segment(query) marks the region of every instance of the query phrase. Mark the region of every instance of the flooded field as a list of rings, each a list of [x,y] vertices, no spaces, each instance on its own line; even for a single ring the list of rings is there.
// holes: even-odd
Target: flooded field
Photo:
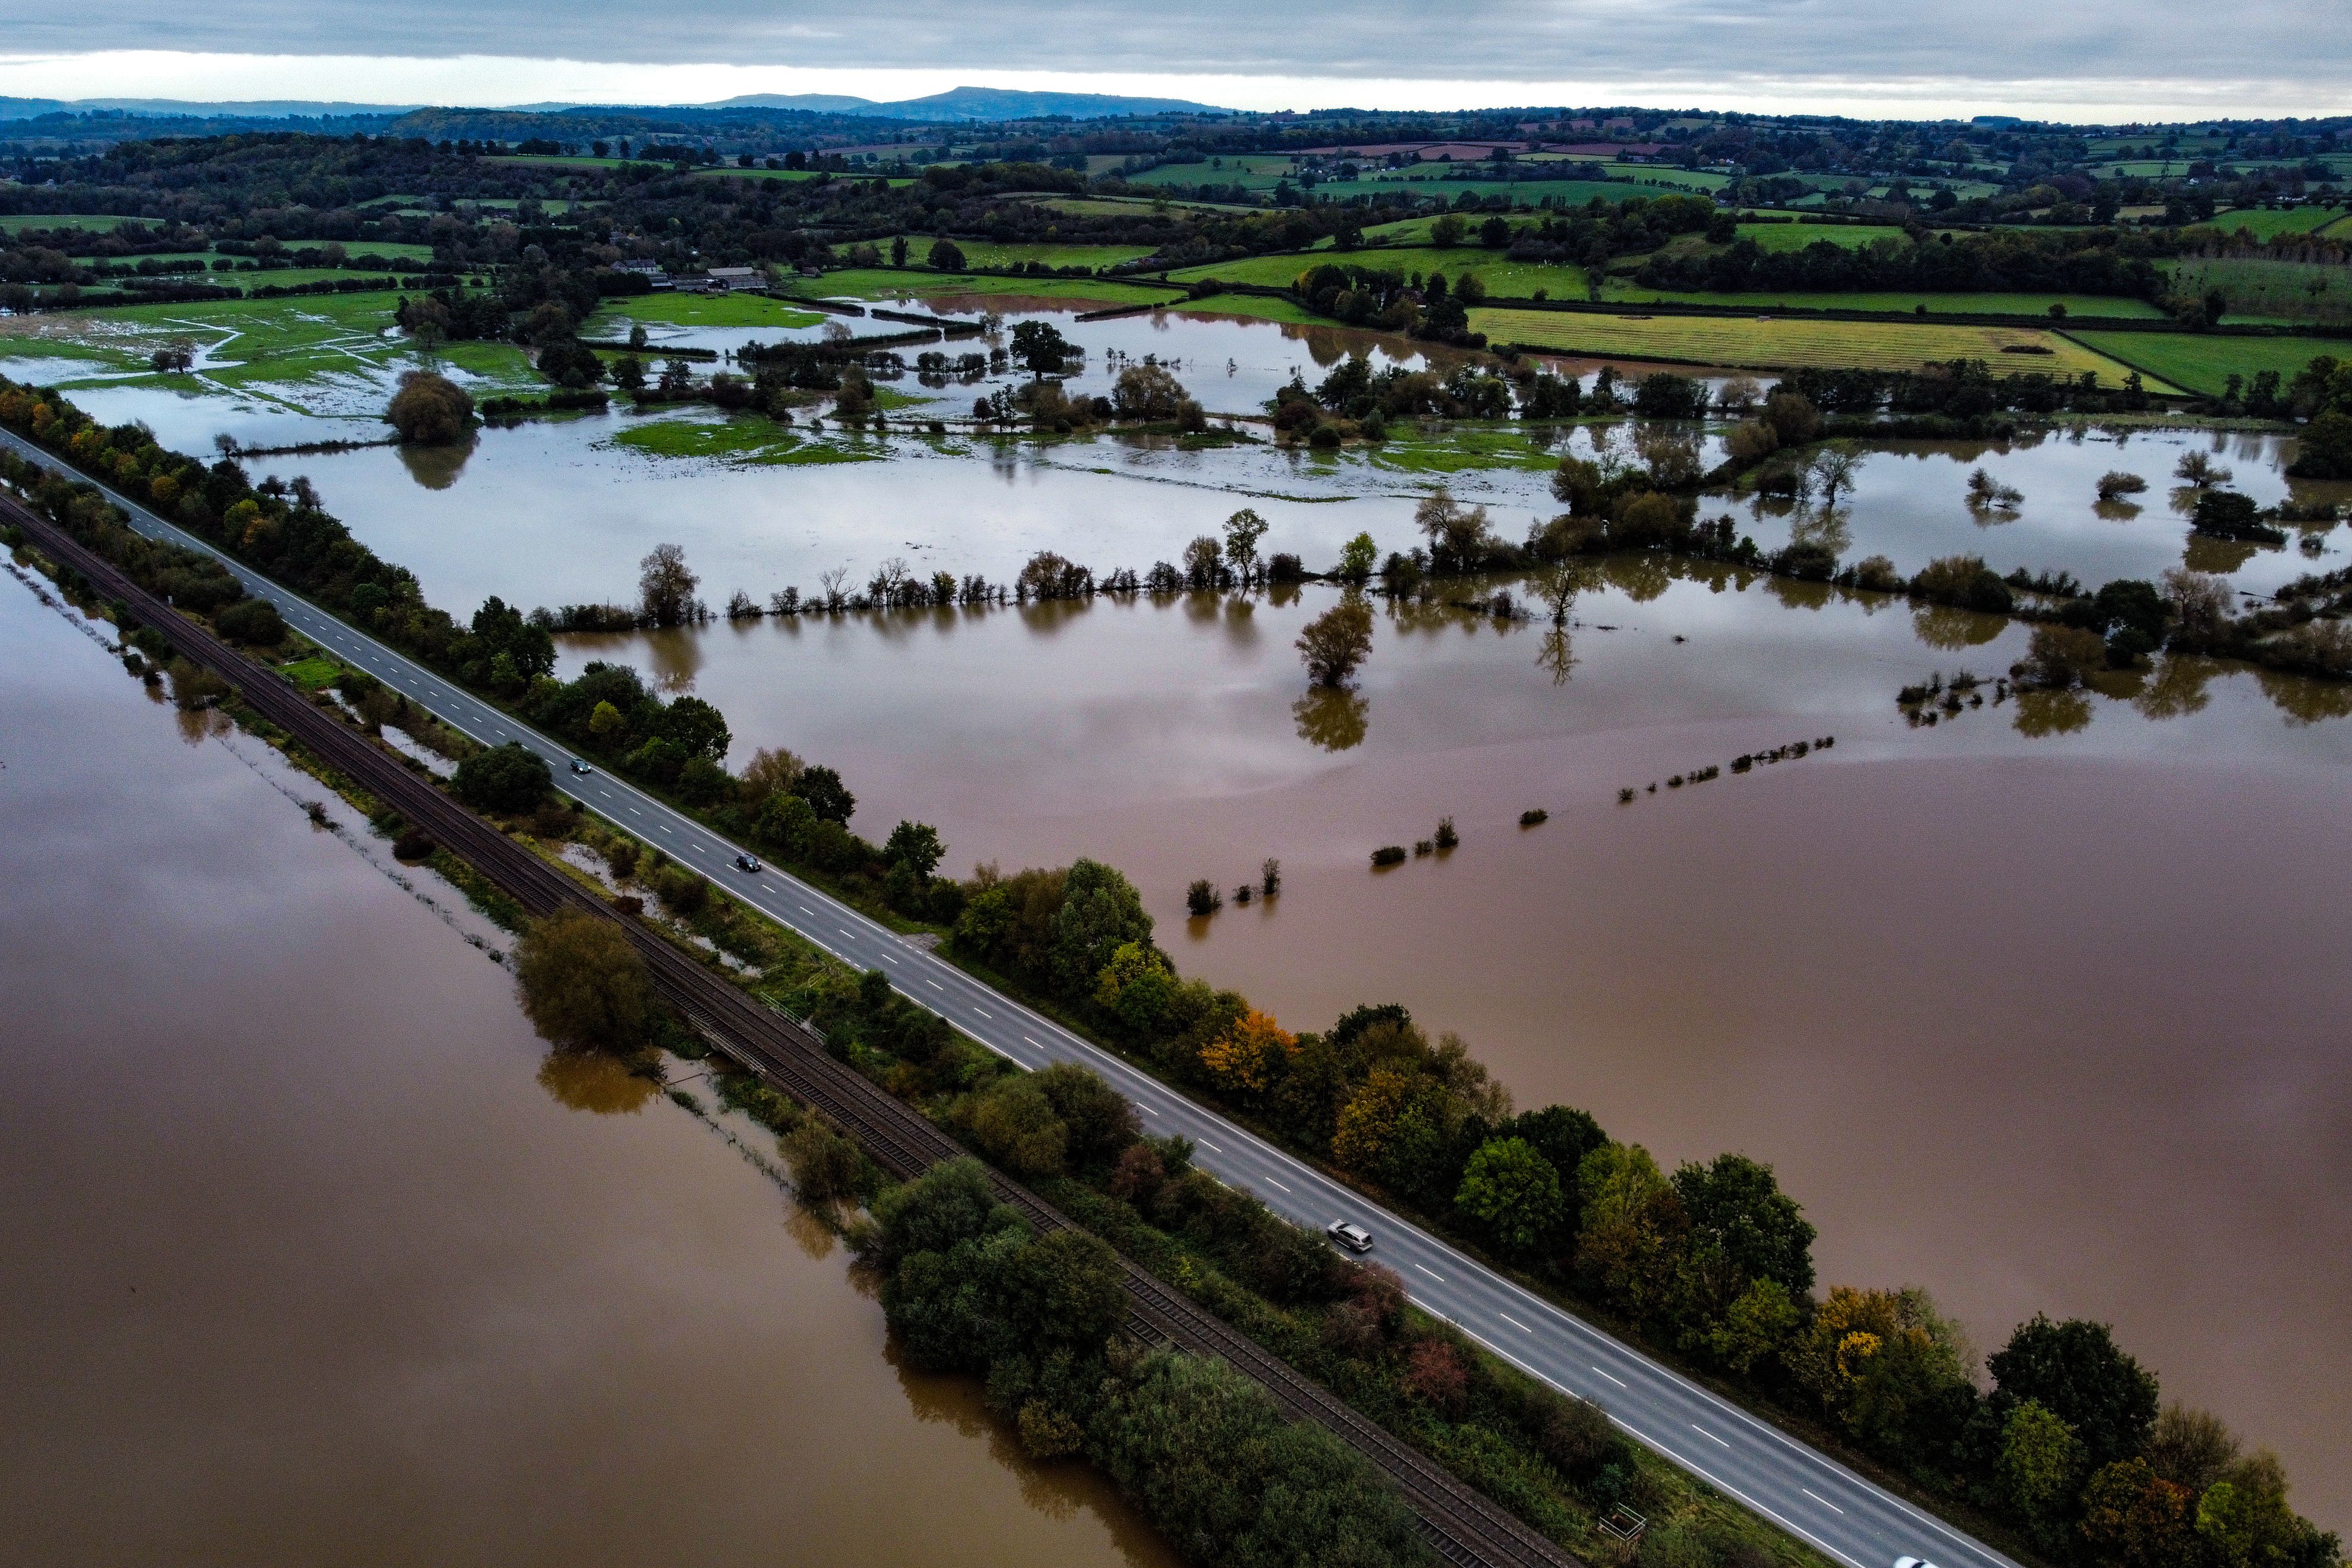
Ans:
[[[548,1056],[517,1009],[508,975],[461,936],[485,929],[460,907],[445,921],[294,803],[323,792],[251,740],[220,740],[145,697],[112,661],[13,580],[0,587],[0,977],[21,1027],[1,1034],[0,1176],[12,1198],[0,1220],[0,1500],[11,1563],[524,1563],[1173,1564],[1174,1558],[1087,1471],[1031,1466],[984,1418],[974,1385],[905,1372],[890,1360],[881,1312],[835,1243],[724,1136],[640,1081]],[[731,1120],[727,1129],[762,1151],[773,1141]]]
[[[2352,848],[2352,727],[2346,690],[2184,662],[2069,697],[1971,706],[1927,729],[1903,721],[1895,691],[1934,672],[1995,674],[2022,652],[2023,633],[1999,622],[1728,576],[1683,580],[1627,561],[1578,602],[1570,632],[1441,611],[1381,616],[1359,695],[1309,700],[1291,640],[1333,594],[1312,587],[1286,604],[1223,599],[771,622],[647,638],[565,639],[567,670],[593,656],[635,663],[719,704],[735,724],[737,753],[781,743],[842,770],[870,837],[908,816],[940,827],[955,869],[1107,858],[1136,878],[1177,961],[1309,1029],[1363,1001],[1396,1000],[1466,1038],[1528,1103],[1565,1099],[1670,1162],[1734,1147],[1770,1161],[1817,1223],[1823,1281],[1924,1283],[1989,1347],[2037,1309],[2109,1319],[2177,1395],[2212,1406],[2285,1454],[2315,1518],[2352,1517],[2352,1456],[2324,1375],[2352,1354],[2342,1260],[2352,1251],[2341,1151],[2352,1134],[2352,983],[2332,956],[2339,866]],[[1269,854],[1284,863],[1282,898],[1188,923],[1181,893],[1194,876],[1240,883]],[[1832,735],[1834,750],[1675,790],[1664,780],[1748,752]],[[1374,874],[1368,851],[1429,836],[1441,814],[1456,819],[1462,848]]]

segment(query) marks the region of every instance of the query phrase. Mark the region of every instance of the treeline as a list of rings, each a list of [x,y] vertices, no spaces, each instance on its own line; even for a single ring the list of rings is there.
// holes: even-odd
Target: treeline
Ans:
[[[1797,251],[1769,252],[1751,240],[1738,239],[1715,255],[1655,255],[1635,275],[1641,286],[1663,289],[1720,292],[2053,292],[2153,298],[2164,292],[2166,278],[2150,259],[2150,243],[2107,231],[2067,231],[2042,234],[2004,231],[1930,239],[1925,233],[1853,247],[1819,240]]]

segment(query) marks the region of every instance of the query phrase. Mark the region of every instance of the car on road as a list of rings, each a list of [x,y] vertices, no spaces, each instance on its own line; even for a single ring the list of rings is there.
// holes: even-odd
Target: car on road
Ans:
[[[594,771],[592,766],[583,759],[575,757],[569,760],[569,769],[572,774],[582,776],[591,776]]]
[[[740,853],[734,857],[733,864],[738,868],[747,873],[757,873],[762,870],[761,862],[755,857],[748,853]]]
[[[1374,1243],[1371,1235],[1362,1228],[1348,1221],[1335,1219],[1326,1228],[1326,1235],[1335,1243],[1351,1251],[1360,1254],[1371,1250]]]
[[[1906,1555],[1896,1558],[1893,1568],[1935,1568],[1935,1565],[1919,1557]]]

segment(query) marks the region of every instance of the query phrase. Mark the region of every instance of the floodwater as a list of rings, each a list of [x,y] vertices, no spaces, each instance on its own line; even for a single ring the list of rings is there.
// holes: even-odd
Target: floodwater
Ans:
[[[565,639],[564,665],[621,658],[718,703],[735,725],[737,755],[780,743],[842,770],[869,837],[906,816],[939,825],[956,869],[1107,858],[1137,880],[1178,963],[1308,1029],[1360,1002],[1401,1000],[1433,1028],[1458,1030],[1528,1103],[1576,1103],[1668,1163],[1737,1148],[1770,1162],[1820,1228],[1822,1282],[1922,1283],[1990,1350],[2036,1310],[2108,1320],[2175,1395],[2210,1406],[2286,1458],[2306,1511],[2352,1522],[2352,1448],[2332,1393],[2352,1354],[2352,1185],[2341,1159],[2352,1141],[2352,983],[2335,952],[2352,829],[2352,693],[2187,663],[2067,699],[1972,707],[1930,729],[1904,723],[1894,693],[1937,672],[1995,675],[2023,652],[2021,628],[1885,600],[1622,561],[1577,603],[1564,648],[1548,626],[1445,612],[1382,613],[1357,695],[1308,702],[1292,639],[1335,595],[1312,587],[1283,604],[1216,598],[763,622],[644,638]],[[1236,885],[1271,854],[1284,864],[1283,896],[1188,923],[1181,892],[1194,876]],[[1664,779],[1751,751],[1831,735],[1834,749],[1675,790]],[[1452,814],[1462,848],[1375,874],[1368,851],[1425,837]]]
[[[113,661],[15,581],[0,580],[0,643],[13,677],[0,688],[0,976],[18,1026],[0,1035],[9,1089],[0,1111],[0,1500],[8,1563],[746,1564],[1172,1564],[1175,1559],[1097,1479],[1078,1468],[1030,1466],[984,1418],[975,1385],[914,1375],[893,1363],[878,1308],[834,1241],[718,1131],[630,1078],[545,1055],[461,908],[446,921],[295,804],[324,792],[247,738],[220,739],[142,695]],[[728,1131],[771,1155],[773,1141],[730,1117]]]

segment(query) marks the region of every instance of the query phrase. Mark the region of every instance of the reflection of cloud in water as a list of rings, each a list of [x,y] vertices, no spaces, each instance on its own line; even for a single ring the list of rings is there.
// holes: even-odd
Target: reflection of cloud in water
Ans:
[[[540,1084],[559,1103],[572,1109],[597,1114],[636,1113],[650,1102],[657,1091],[654,1082],[633,1073],[622,1060],[600,1051],[555,1050],[544,1059],[537,1075]]]
[[[1318,688],[1297,699],[1291,709],[1298,737],[1324,750],[1337,753],[1360,745],[1368,732],[1369,701],[1360,693],[1349,689]]]

